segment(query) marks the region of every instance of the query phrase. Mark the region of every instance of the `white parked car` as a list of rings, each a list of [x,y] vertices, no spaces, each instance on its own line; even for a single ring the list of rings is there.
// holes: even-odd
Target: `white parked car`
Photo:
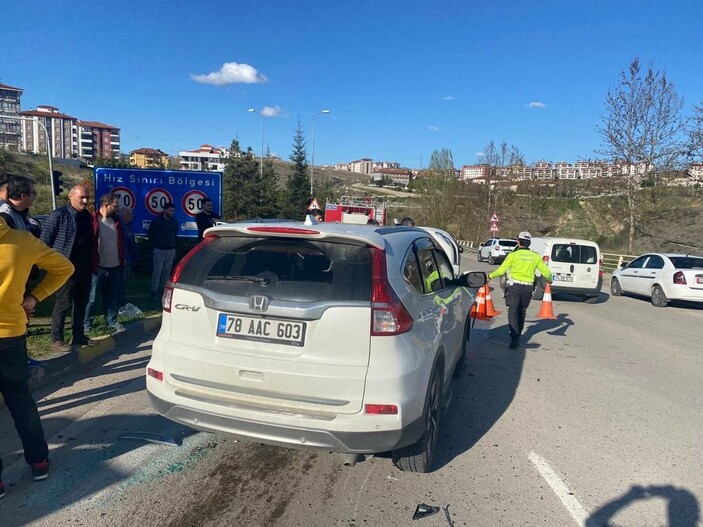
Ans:
[[[518,243],[516,239],[508,239],[492,238],[481,244],[480,244],[477,255],[477,259],[479,262],[486,261],[492,265],[501,263],[509,253],[514,250]]]
[[[429,472],[437,446],[443,401],[447,400],[452,376],[464,363],[469,333],[469,312],[475,297],[469,288],[479,287],[487,281],[483,271],[456,276],[448,257],[431,236],[420,229],[327,223],[308,225],[297,223],[241,223],[217,226],[207,230],[205,239],[176,265],[163,296],[163,319],[147,369],[147,390],[151,404],[162,416],[199,430],[230,433],[236,437],[269,444],[343,453],[351,464],[361,455],[391,451],[394,462],[403,470]]]
[[[650,297],[653,305],[659,307],[664,307],[672,300],[682,300],[696,302],[703,302],[703,257],[672,253],[648,253],[640,256],[613,272],[611,279],[610,290],[612,295],[619,296],[624,293],[630,293]]]

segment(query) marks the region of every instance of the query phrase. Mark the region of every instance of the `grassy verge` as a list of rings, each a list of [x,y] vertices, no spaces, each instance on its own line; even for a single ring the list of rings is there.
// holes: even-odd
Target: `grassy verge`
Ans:
[[[39,360],[49,358],[52,354],[50,347],[51,342],[50,329],[50,321],[55,299],[51,297],[38,305],[35,315],[30,321],[27,339],[28,354],[31,358]],[[123,324],[127,324],[132,321],[161,313],[160,301],[151,300],[149,296],[150,286],[150,273],[148,269],[137,267],[132,273],[126,285],[125,295],[128,302],[133,304],[141,309],[142,315],[135,318],[118,317],[118,321]],[[110,335],[115,331],[106,324],[105,316],[101,315],[94,317],[93,327],[87,336],[92,338]],[[71,329],[72,319],[67,317],[64,341],[70,343],[71,339]],[[102,312],[102,301],[99,294],[96,303],[96,313]]]

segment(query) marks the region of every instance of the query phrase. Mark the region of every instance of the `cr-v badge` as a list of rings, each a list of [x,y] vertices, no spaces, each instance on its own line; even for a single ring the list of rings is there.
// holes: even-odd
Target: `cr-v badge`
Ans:
[[[198,311],[202,308],[198,306],[191,306],[183,304],[176,304],[174,307],[179,310],[185,310],[191,312],[196,312]]]
[[[269,306],[270,300],[267,296],[259,295],[255,295],[249,298],[249,306],[252,311],[263,312],[267,311]]]

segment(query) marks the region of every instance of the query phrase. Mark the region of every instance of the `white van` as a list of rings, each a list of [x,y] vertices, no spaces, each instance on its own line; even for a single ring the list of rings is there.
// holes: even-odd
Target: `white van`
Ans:
[[[567,293],[582,296],[586,302],[596,303],[602,285],[603,275],[602,257],[598,244],[592,241],[579,239],[551,237],[532,238],[530,248],[541,255],[551,271],[553,279],[551,289],[553,293]],[[542,300],[547,281],[540,276],[535,282],[533,293],[533,299]]]

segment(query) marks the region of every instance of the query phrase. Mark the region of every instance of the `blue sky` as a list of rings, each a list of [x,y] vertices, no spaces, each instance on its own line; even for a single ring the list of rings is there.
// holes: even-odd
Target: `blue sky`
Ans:
[[[449,148],[457,167],[479,161],[478,155],[490,139],[518,146],[528,162],[594,158],[601,141],[596,131],[606,94],[634,57],[665,72],[685,101],[685,112],[703,101],[703,45],[702,38],[703,4],[698,0],[530,0],[443,1],[387,0],[127,1],[117,2],[34,0],[27,2],[0,0],[3,48],[0,54],[0,82],[24,89],[22,110],[49,104],[76,118],[110,123],[120,128],[124,153],[140,147],[159,148],[172,155],[205,143],[228,146],[233,138],[260,153],[262,119],[265,147],[286,160],[290,156],[296,123],[300,118],[311,155],[313,114],[327,108],[332,113],[315,117],[315,164],[333,164],[363,158],[401,162],[402,167],[425,167],[433,150]],[[266,115],[248,113],[250,107]]]

